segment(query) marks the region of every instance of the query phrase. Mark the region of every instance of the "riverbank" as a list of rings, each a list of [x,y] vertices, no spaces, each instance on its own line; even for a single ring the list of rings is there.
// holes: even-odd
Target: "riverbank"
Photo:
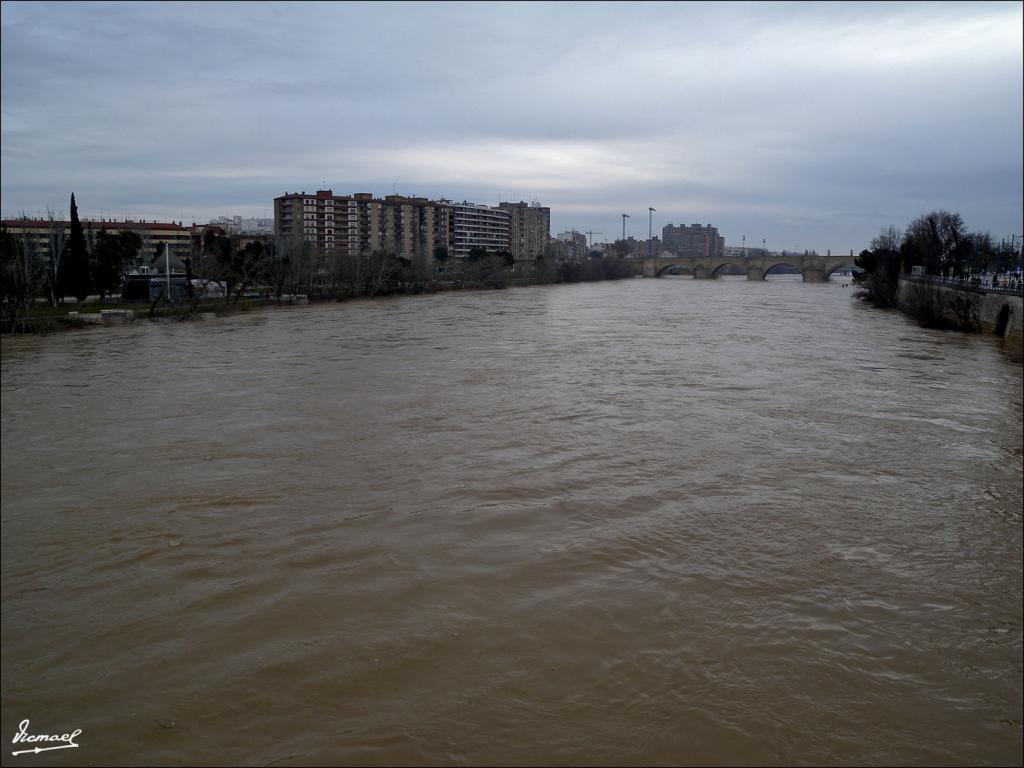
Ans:
[[[119,325],[147,319],[167,319],[172,318],[183,320],[202,314],[231,314],[250,310],[255,307],[284,305],[296,303],[288,300],[277,301],[271,298],[251,298],[227,303],[221,300],[201,302],[195,305],[188,304],[168,305],[151,308],[143,303],[114,303],[84,302],[80,305],[74,304],[40,307],[27,314],[12,319],[5,317],[3,335],[43,335],[99,325]]]
[[[305,294],[278,298],[269,297],[254,297],[228,301],[221,299],[193,304],[183,303],[153,307],[143,303],[102,304],[97,302],[42,307],[28,315],[4,320],[2,336],[25,335],[45,335],[102,325],[119,325],[148,320],[171,320],[185,321],[196,319],[203,315],[225,316],[259,309],[345,302],[367,297],[356,296],[328,297],[310,300]],[[474,286],[456,286],[446,284],[439,287],[414,293],[382,294],[382,296],[427,294],[467,290],[499,290]]]
[[[184,302],[172,305],[151,306],[144,303],[123,303],[94,301],[54,306],[35,304],[27,314],[3,318],[2,331],[4,335],[27,334],[45,335],[59,331],[87,327],[91,325],[130,322],[140,319],[172,319],[185,320],[209,313],[220,315],[244,311],[263,306],[289,306],[298,304],[342,302],[355,299],[400,295],[417,295],[468,290],[500,290],[504,288],[624,279],[637,276],[634,265],[618,259],[609,259],[600,264],[564,265],[557,277],[542,279],[532,276],[501,274],[499,281],[492,276],[488,280],[460,278],[427,282],[371,293],[331,289],[322,293],[292,294],[275,297],[268,295],[200,301],[194,304]]]
[[[1002,339],[1009,356],[1016,361],[1024,360],[1024,300],[1019,294],[990,290],[980,287],[960,287],[924,277],[903,274],[899,276],[895,304],[903,312],[927,327],[981,334],[994,335]]]

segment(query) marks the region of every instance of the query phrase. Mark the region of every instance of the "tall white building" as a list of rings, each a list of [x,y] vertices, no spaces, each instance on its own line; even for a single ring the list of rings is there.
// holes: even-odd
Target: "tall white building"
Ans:
[[[274,218],[245,218],[237,215],[232,217],[221,216],[210,220],[209,224],[221,227],[227,234],[244,235],[274,235]]]
[[[453,211],[453,224],[451,254],[454,258],[465,259],[473,248],[481,248],[489,254],[510,250],[510,217],[509,212],[485,205],[465,202],[448,204],[448,201],[438,201],[450,205]]]

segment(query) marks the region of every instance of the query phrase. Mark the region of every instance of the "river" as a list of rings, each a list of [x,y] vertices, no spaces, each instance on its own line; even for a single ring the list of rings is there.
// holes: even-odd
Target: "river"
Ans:
[[[33,734],[81,732],[74,748],[2,759],[5,765],[249,765],[1022,764],[1022,367],[1006,358],[995,339],[921,329],[901,315],[863,307],[841,283],[664,279],[468,292],[277,309],[2,340],[2,729],[9,740],[27,717]]]

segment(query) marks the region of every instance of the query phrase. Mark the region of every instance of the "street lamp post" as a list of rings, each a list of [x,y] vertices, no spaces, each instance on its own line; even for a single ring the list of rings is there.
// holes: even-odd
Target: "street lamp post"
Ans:
[[[170,286],[169,255],[169,244],[166,242],[162,243],[164,248],[165,264],[166,295],[168,303],[173,303],[172,299]]]
[[[648,252],[648,256],[651,257],[652,255],[653,242],[652,225],[652,214],[657,210],[652,207],[649,207],[649,229]]]

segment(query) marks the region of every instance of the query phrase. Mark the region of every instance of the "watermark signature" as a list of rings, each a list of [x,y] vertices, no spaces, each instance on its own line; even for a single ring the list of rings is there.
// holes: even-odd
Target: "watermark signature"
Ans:
[[[82,733],[82,729],[77,729],[72,732],[58,735],[38,734],[29,734],[28,730],[30,723],[29,719],[24,719],[19,725],[19,730],[15,733],[12,743],[14,744],[43,742],[48,743],[56,743],[52,746],[36,746],[32,748],[12,751],[13,756],[29,753],[37,754],[46,751],[70,748],[78,748],[79,744],[75,743],[75,739]]]

